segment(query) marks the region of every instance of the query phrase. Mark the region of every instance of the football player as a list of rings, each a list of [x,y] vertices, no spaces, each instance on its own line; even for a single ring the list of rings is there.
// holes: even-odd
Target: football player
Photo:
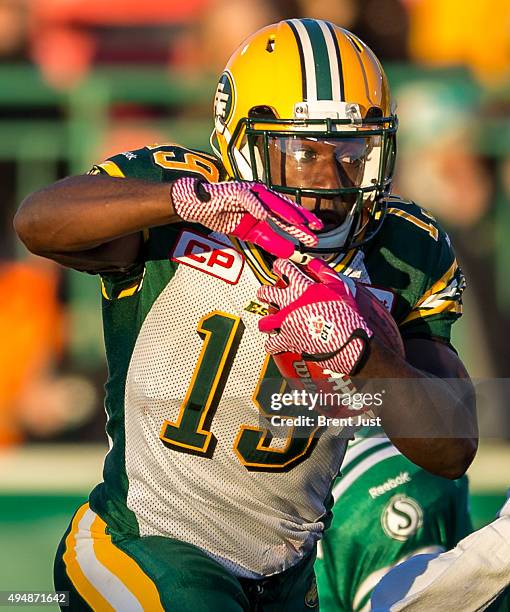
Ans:
[[[372,591],[382,577],[395,565],[416,554],[438,554],[453,547],[473,530],[468,509],[468,495],[467,476],[457,480],[449,480],[431,474],[406,459],[385,436],[374,428],[366,428],[356,434],[356,439],[350,442],[342,464],[341,473],[331,492],[335,500],[333,508],[333,520],[319,544],[315,569],[322,612],[368,610]],[[356,515],[351,512],[352,508],[358,509]]]
[[[318,607],[313,568],[315,548],[330,517],[330,490],[345,453],[346,440],[328,429],[288,430],[274,438],[259,414],[267,409],[266,382],[280,376],[271,355],[292,351],[306,354],[341,375],[431,380],[431,376],[467,380],[466,370],[449,343],[451,323],[459,316],[463,279],[447,237],[435,220],[415,205],[389,196],[394,162],[397,121],[383,69],[370,49],[349,32],[324,21],[294,18],[261,29],[237,48],[220,78],[214,97],[214,155],[175,145],[155,145],[119,154],[93,167],[89,175],[66,178],[27,197],[15,219],[16,230],[30,250],[74,268],[101,275],[104,331],[109,377],[106,387],[107,431],[111,447],[104,464],[104,479],[74,516],[56,555],[55,586],[71,593],[71,609],[304,610]],[[449,479],[462,475],[476,450],[473,405],[449,383],[437,377],[434,393],[394,392],[379,414],[394,443],[414,462]],[[337,272],[381,287],[406,343],[406,359],[383,345],[363,319],[347,283]],[[307,257],[304,269],[286,259],[298,251],[328,260]],[[422,438],[397,435],[421,423]],[[327,323],[319,340],[311,320]],[[280,311],[268,314],[264,301],[274,302]],[[284,275],[288,289],[272,287]]]

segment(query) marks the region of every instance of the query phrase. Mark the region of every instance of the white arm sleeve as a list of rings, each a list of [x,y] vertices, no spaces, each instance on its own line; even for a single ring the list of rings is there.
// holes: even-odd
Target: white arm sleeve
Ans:
[[[485,610],[510,584],[510,499],[502,509],[498,519],[460,541],[454,549],[440,554],[428,554],[415,556],[395,567],[383,578],[374,590],[371,600],[372,612],[384,612],[436,610],[450,609],[472,611]]]

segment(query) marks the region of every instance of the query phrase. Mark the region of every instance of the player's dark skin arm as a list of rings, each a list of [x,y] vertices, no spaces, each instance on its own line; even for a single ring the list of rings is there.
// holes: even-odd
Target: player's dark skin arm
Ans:
[[[380,383],[386,392],[379,414],[385,431],[398,449],[413,462],[434,474],[452,479],[460,477],[467,469],[475,456],[478,442],[474,392],[466,370],[458,356],[447,345],[437,341],[416,338],[405,341],[406,359],[402,358],[376,340],[372,339],[370,356],[357,377],[368,379],[409,379],[409,384]],[[462,379],[458,386],[454,386],[447,380]],[[444,432],[444,437],[438,437],[438,432]],[[432,382],[427,389],[427,379]]]
[[[136,260],[142,241],[141,229],[180,221],[175,213],[171,201],[169,183],[158,183],[126,178],[122,179],[99,175],[84,175],[66,178],[31,194],[23,202],[14,219],[14,226],[17,234],[31,252],[53,259],[67,266],[90,271],[112,270],[125,268]]]

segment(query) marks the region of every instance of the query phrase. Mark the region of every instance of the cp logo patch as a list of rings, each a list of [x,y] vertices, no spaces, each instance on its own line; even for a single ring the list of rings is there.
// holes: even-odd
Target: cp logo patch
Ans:
[[[171,260],[194,268],[231,284],[237,284],[241,275],[244,263],[244,257],[231,246],[225,244],[213,238],[188,230],[183,230],[179,236],[178,240],[170,256]]]
[[[327,343],[335,327],[333,322],[327,321],[320,315],[319,316],[313,317],[308,320],[308,328],[312,338],[322,341],[323,343]]]
[[[417,531],[422,526],[423,520],[423,512],[421,507],[416,500],[405,495],[398,495],[392,497],[384,509],[381,516],[381,524],[383,529],[387,536],[400,541],[405,541]]]

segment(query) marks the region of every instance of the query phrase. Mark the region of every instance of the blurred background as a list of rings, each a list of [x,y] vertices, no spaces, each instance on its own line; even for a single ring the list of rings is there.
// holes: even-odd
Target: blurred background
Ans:
[[[69,174],[81,173],[111,154],[158,142],[173,141],[208,150],[215,81],[231,53],[248,34],[267,24],[289,17],[326,18],[356,33],[376,52],[387,70],[400,116],[398,169],[394,192],[415,200],[438,217],[450,234],[468,281],[464,315],[455,328],[454,343],[483,392],[480,413],[482,440],[480,452],[470,472],[474,521],[477,527],[492,520],[510,482],[510,384],[510,283],[510,4],[505,0],[303,0],[109,0],[0,0],[0,413],[0,589],[50,589],[53,551],[75,508],[100,479],[102,458],[105,452],[103,386],[106,376],[101,329],[99,279],[69,271],[27,253],[12,232],[12,217],[22,198],[32,191]]]

